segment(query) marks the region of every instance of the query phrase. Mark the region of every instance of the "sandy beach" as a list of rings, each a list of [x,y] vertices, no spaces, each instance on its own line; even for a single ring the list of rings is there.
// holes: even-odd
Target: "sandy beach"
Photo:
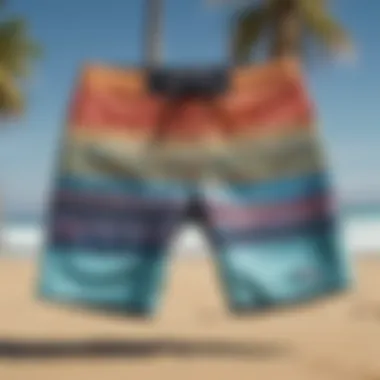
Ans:
[[[80,311],[67,307],[43,304],[32,297],[36,271],[34,261],[0,258],[0,380],[28,379],[51,380],[90,378],[94,380],[107,379],[151,379],[156,376],[162,379],[238,379],[341,380],[380,380],[380,259],[364,258],[357,262],[357,288],[349,294],[300,308],[254,316],[236,317],[229,314],[224,307],[210,259],[174,259],[164,301],[159,315],[152,321],[140,321]]]

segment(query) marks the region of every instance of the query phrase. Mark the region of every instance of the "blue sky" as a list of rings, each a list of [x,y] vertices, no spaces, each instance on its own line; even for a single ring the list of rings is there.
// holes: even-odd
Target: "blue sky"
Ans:
[[[143,0],[12,0],[7,7],[10,13],[22,14],[28,18],[33,35],[41,42],[45,49],[45,57],[38,65],[35,75],[28,85],[28,108],[24,119],[7,124],[0,134],[0,189],[8,213],[40,212],[43,208],[51,183],[51,178],[70,91],[79,68],[85,61],[97,61],[120,64],[139,64],[142,59],[142,30]],[[332,8],[351,32],[357,45],[358,59],[354,64],[338,63],[313,67],[308,74],[312,92],[318,105],[322,132],[338,192],[343,199],[353,200],[380,199],[380,74],[380,51],[378,41],[380,33],[380,2],[375,0],[335,0]],[[166,0],[166,15],[164,60],[168,64],[184,63],[221,62],[226,58],[226,42],[229,10],[225,7],[212,7],[205,5],[207,0]]]

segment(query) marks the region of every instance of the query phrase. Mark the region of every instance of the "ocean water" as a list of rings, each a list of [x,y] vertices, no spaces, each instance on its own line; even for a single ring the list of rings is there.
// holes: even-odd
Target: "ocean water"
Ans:
[[[371,254],[380,255],[380,204],[376,203],[377,204],[356,205],[343,208],[340,214],[344,240],[348,251],[354,254]]]
[[[365,205],[359,205],[347,206],[341,209],[340,214],[343,241],[349,254],[361,254],[380,255],[380,204],[369,204]],[[19,216],[6,219],[2,224],[0,230],[0,255],[8,255],[20,257],[32,257],[38,254],[42,250],[45,238],[45,228],[41,218],[30,216]],[[198,226],[189,224],[184,226],[181,232],[172,238],[168,248],[181,255],[190,256],[197,256],[201,253],[210,252],[210,246],[202,231]]]

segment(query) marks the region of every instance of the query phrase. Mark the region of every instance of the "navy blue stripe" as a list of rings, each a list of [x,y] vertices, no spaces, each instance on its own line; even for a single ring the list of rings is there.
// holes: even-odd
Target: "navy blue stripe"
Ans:
[[[142,235],[133,236],[121,235],[117,238],[103,238],[94,234],[77,240],[68,239],[63,236],[53,236],[50,243],[52,248],[67,252],[78,250],[96,252],[100,254],[107,254],[107,252],[120,252],[121,255],[130,252],[141,252],[141,254],[149,254],[165,247],[173,232],[172,228],[166,228],[159,231],[155,230],[147,231]],[[325,219],[306,223],[285,227],[273,229],[258,230],[240,233],[236,232],[232,233],[221,233],[217,231],[211,231],[211,237],[216,240],[212,243],[227,245],[269,242],[280,240],[284,241],[290,239],[302,237],[309,237],[313,239],[328,232],[334,231],[335,223],[334,219]]]
[[[112,240],[108,241],[97,241],[95,240],[78,242],[59,240],[52,240],[49,245],[50,250],[54,250],[62,254],[68,254],[72,253],[74,254],[79,251],[88,252],[92,254],[107,255],[109,251],[114,255],[119,255],[121,256],[130,254],[155,255],[165,247],[166,240],[158,241],[143,242],[123,241]]]
[[[137,251],[157,251],[157,249],[164,247],[174,232],[175,228],[179,225],[178,218],[165,218],[164,220],[153,223],[139,223],[135,221],[128,225],[128,223],[121,223],[115,219],[111,223],[107,223],[107,231],[97,228],[97,220],[83,220],[78,223],[77,228],[68,220],[66,227],[58,224],[52,225],[49,237],[50,239],[49,244],[55,249],[68,251],[78,249],[89,251],[104,253],[112,251],[126,252]]]
[[[259,229],[240,231],[214,230],[214,235],[218,242],[224,244],[258,243],[268,241],[291,239],[302,236],[313,236],[333,230],[335,227],[335,220],[331,217],[323,218],[323,219],[300,223],[295,225],[291,225],[272,228]]]
[[[129,203],[123,206],[119,207],[114,206],[103,203],[99,204],[95,202],[91,203],[62,201],[58,200],[54,203],[52,212],[54,221],[60,218],[70,218],[86,223],[90,223],[94,220],[101,220],[106,221],[111,224],[135,221],[135,222],[149,225],[153,223],[158,223],[164,220],[170,219],[182,216],[185,205],[175,204],[161,204],[151,205],[148,207],[144,207],[136,203]]]

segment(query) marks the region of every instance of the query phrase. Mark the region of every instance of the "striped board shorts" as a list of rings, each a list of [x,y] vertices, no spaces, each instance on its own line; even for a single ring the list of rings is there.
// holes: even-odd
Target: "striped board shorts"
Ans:
[[[185,96],[179,98],[153,92],[148,84],[146,71],[97,65],[87,65],[79,76],[71,103],[53,188],[49,217],[49,233],[40,264],[38,291],[42,299],[115,311],[129,315],[148,316],[154,314],[159,304],[165,280],[168,260],[168,241],[185,220],[196,202],[202,223],[214,248],[213,257],[228,309],[234,313],[251,311],[323,298],[348,288],[351,282],[351,269],[343,250],[331,180],[315,121],[313,107],[307,95],[299,66],[293,60],[280,60],[260,66],[230,69],[228,91],[208,96]]]

